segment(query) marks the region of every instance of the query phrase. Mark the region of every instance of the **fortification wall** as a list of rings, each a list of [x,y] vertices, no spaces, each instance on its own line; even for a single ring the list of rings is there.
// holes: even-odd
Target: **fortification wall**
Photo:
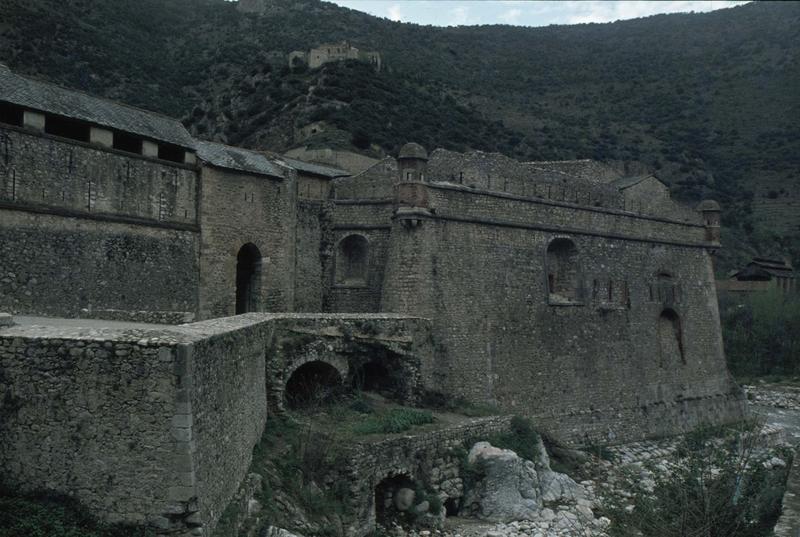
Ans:
[[[197,225],[197,168],[144,157],[43,134],[33,134],[11,127],[0,127],[0,207],[21,207],[47,208],[79,214],[108,215],[186,225]]]
[[[619,442],[684,431],[705,421],[717,423],[740,418],[745,411],[742,396],[725,368],[711,259],[700,241],[702,229],[602,213],[589,213],[537,203],[538,212],[526,214],[525,205],[503,201],[507,211],[502,221],[520,219],[512,226],[488,217],[504,213],[502,207],[490,211],[488,196],[430,187],[430,203],[436,215],[407,230],[398,221],[393,228],[381,310],[432,317],[437,345],[435,383],[471,400],[495,402],[506,410],[532,416],[540,426],[572,443]],[[578,304],[553,304],[548,290],[547,247],[554,238],[567,238],[576,246],[576,288],[580,290]],[[682,352],[660,348],[660,316],[665,309],[673,310],[680,320]],[[537,222],[546,222],[548,216],[564,226],[557,230],[517,224]],[[658,275],[669,272],[674,285],[664,293]],[[696,245],[679,244],[694,238]],[[637,240],[625,240],[626,233]]]
[[[76,497],[104,520],[151,525],[160,533],[185,535],[202,526],[208,535],[250,465],[252,449],[261,434],[266,419],[265,342],[269,335],[269,326],[241,317],[181,327],[170,331],[25,327],[13,327],[0,330],[0,434],[0,473],[5,484],[24,490],[47,489]]]
[[[300,200],[297,202],[294,276],[295,280],[294,311],[299,312],[318,312],[323,311],[323,260],[329,258],[331,247],[328,237],[330,233],[330,207],[325,201]]]
[[[255,244],[262,258],[258,304],[262,311],[291,311],[294,297],[295,213],[294,174],[282,180],[208,167],[202,169],[203,190],[201,212],[200,314],[203,319],[227,316],[235,314],[237,254],[245,244]]]
[[[133,312],[125,315],[128,319],[171,323],[191,320],[197,311],[198,237],[196,232],[161,227],[81,218],[74,218],[5,209],[0,220],[0,309],[7,312],[60,316],[117,317],[120,311]]]

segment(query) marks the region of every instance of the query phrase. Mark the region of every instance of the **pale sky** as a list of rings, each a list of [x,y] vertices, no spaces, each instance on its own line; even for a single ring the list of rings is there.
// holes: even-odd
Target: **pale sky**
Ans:
[[[747,3],[743,1],[550,1],[514,0],[329,0],[338,5],[397,21],[427,25],[446,26],[492,24],[507,24],[523,26],[543,26],[554,24],[602,23],[666,13],[687,12],[705,12]]]

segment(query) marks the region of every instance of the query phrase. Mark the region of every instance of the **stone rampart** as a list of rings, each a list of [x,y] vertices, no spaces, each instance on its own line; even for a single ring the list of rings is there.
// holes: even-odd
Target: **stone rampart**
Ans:
[[[541,203],[509,200],[484,193],[470,193],[448,187],[431,186],[430,215],[409,226],[401,214],[395,220],[383,289],[382,310],[432,318],[435,347],[436,377],[445,391],[473,400],[496,403],[507,411],[528,415],[551,434],[573,443],[615,443],[683,432],[703,422],[719,423],[739,419],[746,413],[742,394],[727,372],[722,345],[711,258],[703,243],[702,227]],[[548,248],[557,239],[573,248],[568,267],[572,297],[568,299],[550,292],[557,256],[548,261]]]

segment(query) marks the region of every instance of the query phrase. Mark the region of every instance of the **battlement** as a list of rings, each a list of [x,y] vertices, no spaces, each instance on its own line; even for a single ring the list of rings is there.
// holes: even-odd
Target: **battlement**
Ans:
[[[363,51],[346,41],[335,43],[328,43],[320,45],[307,51],[293,51],[288,56],[289,67],[292,67],[296,61],[301,61],[307,64],[312,69],[318,68],[327,63],[349,60],[355,60],[370,64],[374,67],[376,71],[380,71],[382,67],[382,59],[380,53],[375,51]]]

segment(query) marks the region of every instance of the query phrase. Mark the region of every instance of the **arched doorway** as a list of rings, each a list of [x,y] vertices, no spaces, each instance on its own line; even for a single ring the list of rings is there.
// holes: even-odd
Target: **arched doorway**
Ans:
[[[252,243],[248,243],[241,247],[237,256],[236,279],[236,305],[235,314],[240,314],[259,310],[259,299],[262,258],[261,253],[257,247]]]
[[[318,360],[314,360],[306,363],[297,368],[288,379],[285,389],[285,398],[288,405],[291,409],[305,408],[322,405],[332,400],[343,391],[343,380],[341,375],[335,367],[325,362]]]

